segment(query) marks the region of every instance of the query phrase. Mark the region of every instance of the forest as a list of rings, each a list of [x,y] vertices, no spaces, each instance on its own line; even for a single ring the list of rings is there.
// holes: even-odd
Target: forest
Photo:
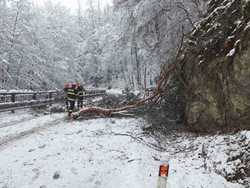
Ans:
[[[100,0],[90,0],[86,3],[78,0],[78,9],[74,12],[59,4],[55,4],[51,1],[46,1],[44,6],[38,6],[29,0],[0,0],[0,37],[1,42],[0,55],[1,74],[0,85],[1,89],[21,89],[32,88],[37,90],[59,88],[67,81],[73,82],[80,81],[87,85],[98,87],[141,89],[154,86],[162,67],[172,59],[180,41],[182,28],[187,33],[200,18],[206,6],[205,2],[197,0],[182,1],[178,0],[170,1],[164,0],[156,1],[121,1],[115,0],[113,6],[100,7]],[[82,10],[83,4],[88,6],[86,10]]]

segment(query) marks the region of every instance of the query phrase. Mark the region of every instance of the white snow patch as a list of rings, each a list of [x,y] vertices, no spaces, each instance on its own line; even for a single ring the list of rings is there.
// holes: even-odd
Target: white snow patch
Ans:
[[[215,172],[219,169],[228,168],[227,171],[233,170],[233,165],[238,165],[240,161],[236,161],[230,166],[226,166],[227,160],[226,147],[237,149],[237,147],[222,145],[228,139],[234,139],[234,137],[220,136],[194,137],[188,134],[174,139],[166,138],[166,149],[161,152],[149,147],[158,142],[152,138],[144,134],[141,129],[147,123],[141,119],[127,118],[118,119],[110,118],[104,119],[99,119],[72,121],[66,121],[44,130],[13,142],[6,147],[0,148],[0,187],[26,188],[35,187],[57,188],[61,187],[72,188],[84,187],[89,188],[150,188],[157,187],[158,169],[161,162],[154,159],[172,152],[168,182],[168,187],[175,188],[191,187],[196,188],[204,187],[209,188],[221,187],[232,188],[242,188],[241,184],[227,182],[225,178]],[[35,124],[41,124],[50,119],[56,119],[63,115],[46,116],[43,120],[39,118],[35,121],[27,122],[27,126]],[[202,143],[204,144],[207,155],[206,161],[200,155]],[[58,171],[60,175],[58,179],[53,179],[53,174]],[[245,131],[240,134],[250,137],[250,131]],[[26,130],[26,126],[24,122],[20,125],[20,129]],[[216,161],[219,166],[214,167]],[[204,167],[205,162],[208,167]]]
[[[231,50],[230,51],[226,56],[227,57],[233,57],[236,53],[236,49],[234,48]]]
[[[24,110],[17,110],[19,111],[15,111],[15,113],[8,112],[2,113],[0,113],[0,124],[2,124],[7,123],[11,121],[15,121],[30,117],[34,116],[30,113],[26,113],[30,111]]]
[[[227,40],[226,38],[227,41],[231,41],[235,39],[235,36],[233,34],[232,36],[228,36]]]
[[[112,94],[119,95],[123,94],[122,90],[120,89],[108,89],[110,90],[106,90],[107,95],[108,94]]]
[[[235,23],[238,29],[239,26],[240,28],[241,23],[242,25],[242,20],[238,20],[236,21],[235,22]]]
[[[43,185],[47,187],[105,187],[109,188],[124,187],[132,187],[136,188],[143,187],[155,187],[157,182],[158,162],[153,160],[152,155],[155,151],[142,144],[137,143],[132,137],[124,135],[114,135],[117,134],[128,134],[133,126],[135,132],[130,134],[138,133],[140,121],[132,119],[123,119],[119,120],[111,119],[98,119],[96,120],[89,120],[81,122],[74,122],[61,124],[39,134],[33,135],[25,139],[2,151],[1,150],[0,160],[5,162],[1,163],[0,174],[0,186],[20,187],[20,183],[24,187],[39,187]],[[61,172],[59,179],[53,180],[53,174],[57,171]]]
[[[31,129],[37,127],[41,126],[41,125],[46,123],[54,119],[61,118],[66,115],[64,114],[54,114],[50,116],[33,117],[35,118],[30,120],[28,120],[23,122],[21,121],[25,119],[20,119],[21,122],[18,123],[13,125],[8,126],[1,128],[0,135],[0,142],[5,139],[11,136],[19,134],[23,132]]]
[[[249,21],[244,29],[244,31],[246,31],[250,29],[250,21]]]

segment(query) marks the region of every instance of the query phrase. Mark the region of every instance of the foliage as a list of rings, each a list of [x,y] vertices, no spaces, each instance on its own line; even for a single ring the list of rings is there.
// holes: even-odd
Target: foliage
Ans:
[[[59,4],[53,4],[49,1],[44,2],[44,7],[37,7],[28,0],[4,0],[0,2],[0,63],[1,67],[0,72],[0,88],[5,89],[23,88],[42,89],[61,88],[66,81],[73,82],[80,81],[86,85],[98,87],[114,87],[134,89],[143,89],[154,85],[155,79],[162,65],[171,60],[175,51],[179,36],[179,31],[183,27],[187,30],[190,28],[202,10],[200,1],[182,1],[178,0],[172,1],[154,1],[150,0],[144,1],[114,1],[115,11],[109,5],[101,9],[99,5],[100,0],[89,0],[88,9],[83,11],[80,0],[77,13],[71,14],[69,10]]]

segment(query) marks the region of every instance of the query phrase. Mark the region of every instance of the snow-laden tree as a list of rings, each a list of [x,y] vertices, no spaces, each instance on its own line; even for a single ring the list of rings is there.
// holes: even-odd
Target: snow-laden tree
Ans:
[[[183,1],[179,0],[161,0],[157,1],[149,0],[144,1],[140,0],[114,0],[115,10],[109,6],[102,8],[100,6],[100,0],[89,0],[86,5],[89,7],[85,10],[82,9],[84,1],[78,0],[78,10],[75,14],[71,14],[69,10],[59,4],[53,4],[49,1],[46,1],[43,7],[36,7],[28,0],[2,0],[0,3],[0,66],[0,88],[19,88],[48,89],[62,86],[67,81],[72,82],[79,81],[90,86],[105,87],[116,87],[134,89],[141,89],[154,85],[155,77],[159,74],[161,66],[170,61],[175,53],[181,32],[182,28],[186,31],[193,27],[197,18],[202,12],[202,1],[194,0]]]
[[[160,71],[160,67],[171,61],[175,54],[183,30],[186,32],[195,27],[195,22],[198,20],[202,13],[206,4],[201,0],[161,0],[157,1],[151,0],[114,0],[114,6],[117,11],[125,11],[124,15],[126,15],[126,27],[123,33],[124,37],[131,49],[131,61],[134,66],[136,83],[139,88],[143,85],[147,87],[147,83],[153,79],[147,79],[147,75],[155,77]]]
[[[18,86],[22,77],[28,78],[32,73],[29,68],[33,66],[28,64],[30,55],[29,50],[29,44],[28,46],[29,41],[27,40],[26,35],[29,35],[30,29],[29,21],[32,16],[32,13],[30,9],[30,2],[25,0],[21,0],[19,1],[8,1],[9,6],[6,6],[5,2],[0,5],[1,13],[2,13],[1,20],[2,26],[0,30],[2,30],[0,40],[1,38],[1,47],[0,52],[2,68],[1,69],[1,77],[4,78],[1,82],[5,85],[9,85],[13,88]],[[24,65],[23,67],[24,62],[29,66],[27,71],[23,72]]]
[[[0,32],[1,47],[0,50],[0,63],[1,67],[0,78],[1,88],[21,88],[48,89],[59,86],[66,81],[75,81],[81,77],[77,72],[78,68],[75,59],[76,34],[74,20],[75,19],[65,7],[46,2],[44,8],[36,7],[28,1],[24,0],[17,1],[8,1],[8,6],[4,3],[0,3],[0,23],[1,21]]]

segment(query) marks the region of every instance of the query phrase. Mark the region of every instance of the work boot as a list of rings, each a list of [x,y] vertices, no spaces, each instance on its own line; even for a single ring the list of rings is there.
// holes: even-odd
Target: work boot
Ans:
[[[68,115],[70,119],[72,112],[73,111],[69,111]]]

